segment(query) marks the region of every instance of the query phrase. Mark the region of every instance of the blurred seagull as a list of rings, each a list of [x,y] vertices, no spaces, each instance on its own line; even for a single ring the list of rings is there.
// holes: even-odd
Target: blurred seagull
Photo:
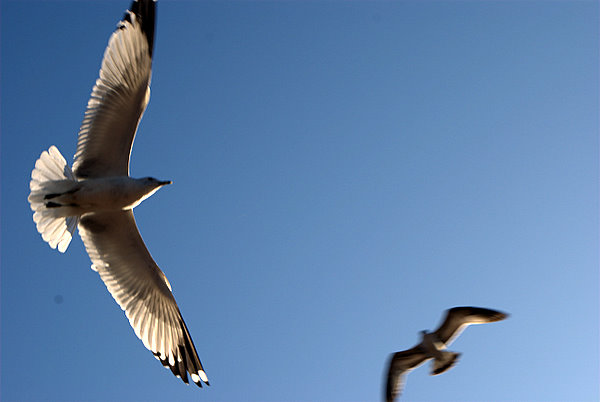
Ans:
[[[187,384],[189,374],[193,382],[201,387],[203,382],[208,385],[208,380],[190,335],[172,293],[170,284],[149,253],[137,229],[132,209],[163,186],[172,183],[149,177],[137,179],[129,177],[129,157],[138,124],[149,101],[152,57],[155,23],[155,0],[135,0],[119,23],[106,48],[98,78],[93,89],[78,136],[78,142],[72,171],[55,145],[42,153],[33,170],[28,199],[34,212],[33,219],[43,239],[61,252],[65,252],[77,227],[92,262],[92,269],[98,272],[112,296],[124,311],[136,334],[161,363]]]
[[[445,319],[438,329],[433,332],[421,331],[422,337],[421,343],[410,349],[394,353],[390,360],[386,388],[386,402],[393,402],[400,394],[403,387],[405,375],[429,359],[434,359],[431,375],[437,375],[446,371],[455,365],[460,354],[444,350],[469,325],[495,322],[507,318],[508,314],[490,309],[475,307],[455,307],[446,311]]]

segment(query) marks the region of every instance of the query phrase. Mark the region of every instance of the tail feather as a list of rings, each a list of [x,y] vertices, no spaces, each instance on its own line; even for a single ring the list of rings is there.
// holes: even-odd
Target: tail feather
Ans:
[[[439,358],[435,358],[433,362],[432,367],[431,375],[437,375],[442,373],[448,370],[454,366],[458,362],[458,358],[462,355],[459,353],[447,351],[441,351],[443,357]]]
[[[61,180],[63,179],[76,180],[71,170],[66,161],[55,146],[51,146],[48,151],[44,151],[36,162],[35,164],[35,168],[32,172],[32,179],[30,183],[30,187],[31,191],[39,189],[39,185],[43,184],[48,181]]]
[[[63,157],[55,146],[51,146],[48,151],[44,151],[36,162],[31,176],[30,187],[31,192],[28,198],[31,208],[34,212],[33,219],[39,232],[44,240],[54,249],[58,247],[59,252],[65,252],[71,240],[80,216],[69,216],[70,208],[61,208],[61,205],[50,201],[48,196],[56,196],[72,191],[76,188],[77,182],[70,168]]]

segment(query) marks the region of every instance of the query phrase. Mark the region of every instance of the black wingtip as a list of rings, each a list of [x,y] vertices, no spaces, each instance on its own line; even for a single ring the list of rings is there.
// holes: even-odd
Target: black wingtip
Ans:
[[[204,382],[202,381],[204,380],[200,380],[197,382],[194,381],[195,384],[201,388],[203,387],[203,382],[204,384],[205,385],[210,386],[210,383],[208,381]]]
[[[141,25],[141,31],[145,34],[148,44],[151,58],[153,53],[153,47],[156,18],[156,0],[134,0],[130,7],[130,11],[135,14],[138,21]],[[130,14],[127,11],[122,19],[131,23]]]

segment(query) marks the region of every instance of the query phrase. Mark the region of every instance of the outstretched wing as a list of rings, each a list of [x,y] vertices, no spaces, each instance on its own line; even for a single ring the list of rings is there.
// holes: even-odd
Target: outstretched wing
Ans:
[[[198,356],[193,342],[172,294],[170,284],[149,253],[139,233],[131,210],[124,211],[89,213],[82,216],[79,225],[79,231],[93,264],[92,268],[97,271],[111,294],[124,311],[136,334],[161,362],[166,367],[170,368],[173,373],[188,384],[188,372],[194,383],[201,387],[203,382],[208,383],[207,377]]]
[[[441,325],[435,332],[436,338],[447,346],[458,336],[467,325],[476,324],[488,323],[502,320],[509,316],[508,314],[491,309],[475,307],[455,307],[446,311],[445,317]]]
[[[129,157],[138,124],[149,101],[153,42],[155,21],[155,0],[135,0],[110,39],[104,55],[99,76],[94,87],[80,128],[73,170],[77,178],[86,178],[116,176],[125,176],[129,174]]]
[[[417,367],[428,359],[418,345],[408,350],[398,352],[392,355],[389,362],[389,367],[387,377],[385,393],[387,402],[393,402],[402,392],[405,380],[405,375],[411,370]]]

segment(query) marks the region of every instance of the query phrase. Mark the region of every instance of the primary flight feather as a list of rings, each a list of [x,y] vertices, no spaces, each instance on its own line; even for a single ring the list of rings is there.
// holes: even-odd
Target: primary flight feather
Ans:
[[[111,294],[124,311],[135,333],[162,364],[188,384],[188,376],[200,387],[209,383],[191,337],[174,298],[167,278],[154,261],[141,238],[133,214],[133,208],[170,181],[162,181],[149,177],[137,179],[129,177],[129,158],[138,124],[149,101],[156,5],[154,0],[135,0],[110,38],[104,54],[99,76],[93,88],[79,133],[76,153],[72,171],[55,145],[42,153],[33,170],[28,199],[34,212],[33,219],[43,239],[53,248],[65,252],[77,227],[92,262],[92,268],[97,271]]]

